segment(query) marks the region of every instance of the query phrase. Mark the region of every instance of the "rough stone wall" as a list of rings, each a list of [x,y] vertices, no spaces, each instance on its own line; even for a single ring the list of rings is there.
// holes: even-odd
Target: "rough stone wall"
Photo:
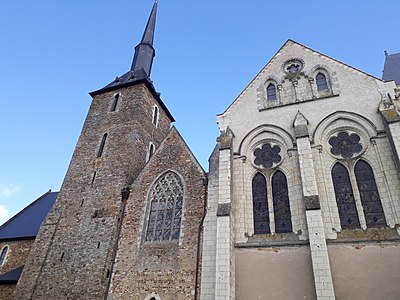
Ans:
[[[8,241],[0,242],[0,252],[3,247],[8,246],[8,253],[5,261],[1,267],[0,265],[0,274],[3,274],[19,267],[25,265],[26,261],[28,257],[32,246],[35,240],[22,240],[20,241]],[[13,296],[16,286],[15,284],[8,284],[4,285],[0,285],[0,299],[8,300],[13,298]]]
[[[136,85],[101,94],[94,97],[58,198],[40,230],[30,258],[18,284],[16,294],[19,299],[103,299],[107,288],[118,232],[119,220],[122,209],[121,190],[131,185],[146,163],[146,157],[150,141],[157,148],[168,132],[171,121],[161,108],[158,127],[152,125],[152,108],[157,102],[144,84]],[[116,92],[121,94],[115,111],[109,111]],[[101,157],[97,156],[104,132],[108,134]]]
[[[19,241],[6,241],[0,242],[0,252],[3,247],[8,246],[8,251],[5,262],[0,267],[0,275],[5,273],[21,266],[25,264],[28,256],[30,252],[32,246],[35,240],[21,240]]]
[[[5,285],[0,285],[0,299],[5,300],[11,300],[15,299],[14,296],[15,291],[16,287],[16,285],[14,284],[3,284]]]
[[[196,266],[201,260],[201,256],[197,259],[200,226],[204,213],[204,207],[206,186],[204,186],[205,174],[176,130],[174,127],[161,146],[146,166],[144,170],[131,187],[131,193],[127,202],[120,237],[111,286],[108,299],[124,299],[141,300],[152,294],[156,295],[164,300],[181,300],[194,299],[195,286]],[[160,175],[167,171],[172,171],[180,176],[184,185],[183,215],[180,236],[179,240],[175,240],[160,242],[144,242],[144,229],[147,223],[149,204],[149,190]]]

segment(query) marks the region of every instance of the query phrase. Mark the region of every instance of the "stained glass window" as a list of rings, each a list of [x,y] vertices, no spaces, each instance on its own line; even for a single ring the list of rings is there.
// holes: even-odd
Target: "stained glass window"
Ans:
[[[320,91],[328,90],[328,86],[327,82],[326,77],[324,74],[320,73],[318,73],[316,77],[316,80],[317,90]]]
[[[254,177],[252,182],[253,204],[254,234],[265,234],[270,233],[269,218],[269,214],[267,196],[267,185],[265,177],[261,173],[257,173]]]
[[[267,100],[277,100],[276,88],[274,84],[273,85],[272,83],[268,85],[267,90]]]
[[[348,171],[342,164],[336,163],[332,170],[332,177],[336,199],[342,229],[351,228],[359,228],[360,226],[357,210],[354,198],[353,191]]]
[[[262,145],[262,147],[254,150],[254,154],[255,158],[254,163],[259,166],[263,166],[265,168],[269,168],[273,167],[273,165],[278,163],[280,162],[282,158],[279,154],[281,152],[281,148],[278,146],[267,143],[267,144]]]
[[[292,232],[292,227],[290,207],[287,180],[285,175],[281,171],[277,171],[272,178],[272,182],[273,202],[274,206],[275,226],[275,233],[288,233]]]
[[[182,215],[183,201],[183,188],[182,181],[176,173],[169,171],[156,181],[151,190],[150,195],[150,209],[145,240],[148,242],[161,241],[166,241],[179,239],[180,233]]]
[[[5,246],[2,251],[0,255],[0,266],[2,266],[4,264],[6,256],[7,256],[8,248],[8,246]]]
[[[367,226],[370,227],[375,227],[386,226],[386,222],[380,198],[374,176],[373,171],[369,164],[368,165],[365,161],[359,160],[355,166],[355,173],[358,187],[360,194],[362,204]]]

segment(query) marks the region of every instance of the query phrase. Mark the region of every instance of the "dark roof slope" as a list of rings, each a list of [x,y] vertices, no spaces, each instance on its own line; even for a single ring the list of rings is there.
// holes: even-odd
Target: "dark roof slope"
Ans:
[[[24,266],[20,266],[22,267],[19,267],[6,273],[0,275],[0,284],[16,284],[18,281],[20,277],[23,270]]]
[[[15,240],[28,239],[35,238],[39,230],[40,226],[46,217],[48,213],[53,205],[58,195],[58,192],[53,192],[49,191],[40,197],[9,220],[0,227],[0,241],[7,240]]]
[[[398,86],[399,84],[400,86],[400,53],[395,54],[387,55],[386,55],[383,74],[382,79],[387,81],[390,80],[394,80]]]

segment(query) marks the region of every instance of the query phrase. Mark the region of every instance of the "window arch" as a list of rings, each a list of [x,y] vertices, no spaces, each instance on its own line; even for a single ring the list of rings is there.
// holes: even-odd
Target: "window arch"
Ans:
[[[277,100],[277,95],[276,86],[272,83],[270,83],[267,87],[266,91],[267,93],[267,100],[269,101],[273,101]]]
[[[145,241],[148,242],[157,242],[174,240],[179,239],[180,234],[184,194],[182,181],[178,175],[172,171],[168,171],[159,178],[152,186],[149,197],[150,210],[147,222],[147,227]]]
[[[0,255],[0,266],[1,266],[5,263],[5,259],[6,259],[9,248],[10,247],[7,246],[3,247],[3,248]]]
[[[252,181],[253,206],[254,231],[255,234],[265,234],[270,233],[269,216],[268,204],[267,197],[267,185],[266,178],[261,173],[257,173],[254,177]]]
[[[320,91],[325,91],[329,90],[327,79],[325,75],[321,72],[319,72],[316,76],[316,80],[317,90]]]
[[[273,201],[275,221],[275,233],[287,233],[292,232],[292,227],[290,205],[289,200],[287,180],[283,172],[278,170],[272,177],[272,187]]]
[[[355,174],[358,188],[364,212],[367,227],[375,227],[386,226],[386,222],[382,206],[373,171],[370,165],[366,162],[360,159],[355,166]]]
[[[332,169],[331,173],[333,182],[337,205],[342,229],[351,228],[359,228],[360,224],[359,220],[352,187],[349,174],[345,166],[340,163],[336,163]]]

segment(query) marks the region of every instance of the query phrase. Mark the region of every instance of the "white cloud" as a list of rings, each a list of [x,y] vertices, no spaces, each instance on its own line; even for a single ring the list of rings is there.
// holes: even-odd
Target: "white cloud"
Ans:
[[[10,216],[10,212],[9,211],[5,206],[1,205],[0,206],[0,225],[7,221],[8,220]]]
[[[19,192],[21,189],[21,187],[16,185],[10,184],[6,185],[2,184],[0,184],[0,196],[2,196],[6,198],[8,198]]]

